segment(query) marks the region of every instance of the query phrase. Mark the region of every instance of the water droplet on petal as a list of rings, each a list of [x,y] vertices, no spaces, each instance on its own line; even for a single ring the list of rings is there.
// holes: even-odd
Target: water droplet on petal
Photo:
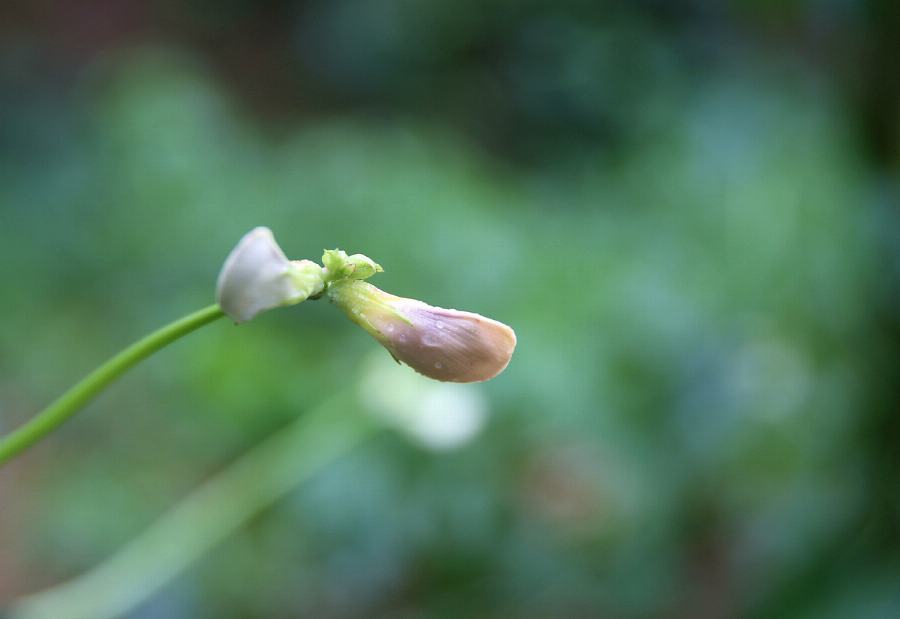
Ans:
[[[440,361],[434,363],[435,370],[436,369],[442,369],[443,367],[443,365]]]

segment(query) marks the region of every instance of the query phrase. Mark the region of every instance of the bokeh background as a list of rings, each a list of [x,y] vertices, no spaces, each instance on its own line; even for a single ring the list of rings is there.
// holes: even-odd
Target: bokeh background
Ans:
[[[731,617],[883,618],[900,616],[899,320],[900,23],[892,0],[554,2],[361,0],[298,2],[88,0],[2,3],[0,22],[0,432],[11,430],[107,356],[149,330],[211,301],[216,274],[227,252],[250,227],[268,224],[291,257],[317,259],[324,247],[367,253],[387,269],[373,282],[396,294],[483,313],[514,326],[520,344],[506,373],[444,406],[427,442],[389,428],[328,465],[127,613],[133,618],[386,617],[572,618]],[[246,450],[338,392],[360,393],[358,407],[391,397],[393,385],[366,370],[378,345],[325,302],[310,302],[236,328],[223,322],[203,329],[142,365],[54,435],[0,472],[0,606],[83,573],[102,561]]]

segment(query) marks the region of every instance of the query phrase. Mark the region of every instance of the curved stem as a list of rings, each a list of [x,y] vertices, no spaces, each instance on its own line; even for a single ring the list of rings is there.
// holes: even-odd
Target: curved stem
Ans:
[[[0,439],[0,466],[4,463],[42,438],[69,418],[106,387],[134,365],[170,343],[224,315],[219,306],[214,304],[175,321],[150,334],[126,348],[97,368],[21,427]]]
[[[348,394],[339,394],[321,404],[255,445],[232,463],[211,477],[110,557],[80,576],[16,602],[11,609],[10,619],[111,619],[127,616],[199,559],[301,483],[309,479],[375,434],[379,426],[363,413],[357,413],[358,401]]]

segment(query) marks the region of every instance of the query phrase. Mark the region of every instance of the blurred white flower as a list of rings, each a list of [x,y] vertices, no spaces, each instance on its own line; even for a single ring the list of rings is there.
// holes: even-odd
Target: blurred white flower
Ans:
[[[258,227],[246,234],[228,256],[218,277],[216,297],[221,309],[237,323],[248,321],[261,312],[278,307],[295,304],[322,292],[324,285],[322,267],[309,260],[289,261],[276,242],[270,228]]]
[[[435,450],[446,450],[459,447],[471,441],[480,433],[486,422],[488,406],[478,387],[474,385],[450,385],[437,383],[403,369],[381,354],[371,358],[365,365],[360,386],[362,400],[378,418],[407,435],[424,447]]]
[[[440,381],[459,382],[478,382],[491,379],[506,368],[516,345],[515,332],[507,325],[474,313],[431,306],[420,301],[391,295],[366,282],[346,279],[329,284],[327,293],[330,300],[386,347],[395,359],[408,365],[421,374]]]

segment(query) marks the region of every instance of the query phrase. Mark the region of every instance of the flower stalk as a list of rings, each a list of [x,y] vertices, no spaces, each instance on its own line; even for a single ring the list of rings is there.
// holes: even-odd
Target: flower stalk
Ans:
[[[203,326],[221,318],[224,314],[218,305],[212,305],[174,321],[150,334],[126,348],[93,371],[25,424],[0,440],[0,466],[41,439],[68,419],[129,369],[158,350]]]

